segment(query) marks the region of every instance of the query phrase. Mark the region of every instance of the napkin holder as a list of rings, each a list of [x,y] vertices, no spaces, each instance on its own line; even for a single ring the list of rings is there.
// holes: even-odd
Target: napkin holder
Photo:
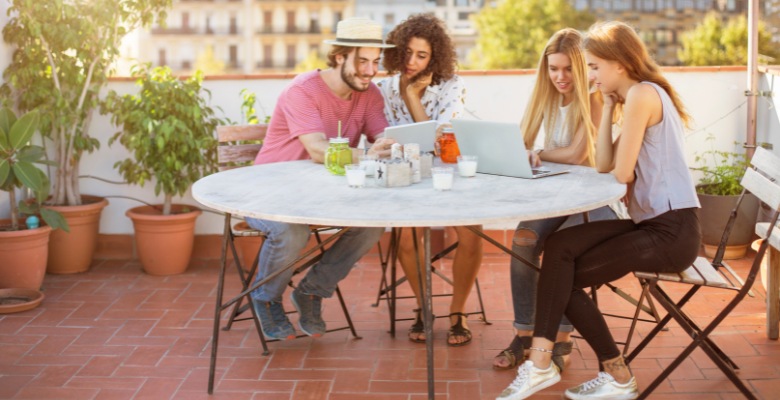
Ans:
[[[379,160],[377,163],[377,175],[376,180],[379,187],[400,187],[412,185],[412,166],[411,162],[400,159],[392,159],[388,160]]]

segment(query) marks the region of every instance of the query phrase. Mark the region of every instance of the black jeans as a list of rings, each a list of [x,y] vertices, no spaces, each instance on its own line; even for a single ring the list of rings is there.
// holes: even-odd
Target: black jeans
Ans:
[[[697,208],[690,208],[671,211],[637,224],[630,220],[605,220],[571,227],[554,233],[547,240],[539,281],[534,335],[554,342],[561,319],[564,314],[594,350],[600,361],[618,357],[620,353],[603,317],[591,298],[583,289],[613,281],[635,271],[664,272],[679,272],[690,266],[697,256],[700,248],[701,236]]]

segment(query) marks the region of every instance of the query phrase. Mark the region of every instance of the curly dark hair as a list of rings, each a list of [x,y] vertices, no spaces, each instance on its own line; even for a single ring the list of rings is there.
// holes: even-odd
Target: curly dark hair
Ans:
[[[432,73],[431,85],[436,85],[445,80],[449,80],[454,75],[457,64],[457,58],[453,43],[442,21],[430,13],[413,15],[394,28],[387,36],[387,43],[396,44],[396,48],[389,48],[384,51],[383,66],[390,75],[403,70],[406,63],[406,52],[409,41],[414,37],[425,39],[431,47],[431,59],[425,71],[420,72],[420,76]]]

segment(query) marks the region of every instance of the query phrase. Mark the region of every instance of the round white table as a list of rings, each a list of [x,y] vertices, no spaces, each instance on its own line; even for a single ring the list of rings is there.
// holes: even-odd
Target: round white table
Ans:
[[[482,174],[469,178],[459,178],[454,164],[455,176],[452,191],[435,191],[430,178],[407,187],[383,188],[368,183],[365,188],[349,188],[345,177],[332,175],[322,165],[306,160],[251,166],[224,171],[202,178],[192,186],[192,196],[204,206],[235,215],[291,223],[347,227],[423,227],[427,287],[431,287],[430,250],[430,227],[477,225],[525,221],[581,213],[613,203],[625,195],[625,185],[618,183],[611,174],[598,174],[594,169],[580,166],[545,164],[548,169],[567,169],[569,173],[536,179],[524,179]],[[428,359],[428,380],[429,398],[433,399],[433,346],[431,301],[427,292],[424,300],[423,309],[425,315]]]

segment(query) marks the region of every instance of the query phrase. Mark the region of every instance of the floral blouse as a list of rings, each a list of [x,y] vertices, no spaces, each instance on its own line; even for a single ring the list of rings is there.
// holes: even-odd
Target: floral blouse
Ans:
[[[441,82],[437,85],[428,86],[422,97],[421,102],[427,115],[433,120],[437,121],[438,125],[449,123],[451,119],[459,117],[464,110],[465,98],[465,86],[463,80],[456,74],[451,79]],[[408,124],[415,122],[404,101],[401,96],[399,87],[400,79],[400,73],[383,79],[377,83],[385,100],[384,112],[388,122],[392,126]]]

